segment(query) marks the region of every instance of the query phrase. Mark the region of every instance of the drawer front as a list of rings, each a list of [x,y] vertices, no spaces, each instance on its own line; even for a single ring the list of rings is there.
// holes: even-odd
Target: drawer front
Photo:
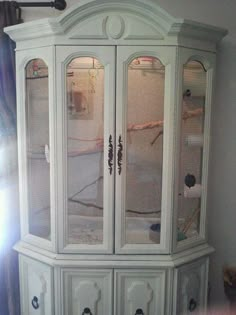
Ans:
[[[19,259],[20,273],[20,280],[21,302],[21,315],[50,315],[54,314],[53,305],[53,296],[52,292],[53,288],[53,275],[51,267],[43,263],[34,260],[24,256],[20,255]]]
[[[112,300],[113,296],[112,283],[112,271],[110,270],[70,269],[62,269],[63,279],[63,294],[62,298],[64,301],[64,315],[112,315]]]
[[[116,308],[115,315],[164,315],[164,310],[165,302],[166,272],[163,270],[140,270],[115,270],[115,302]]]
[[[175,286],[174,307],[174,311],[173,313],[178,315],[197,314],[201,311],[205,312],[207,300],[208,274],[208,259],[202,259],[193,263],[185,265],[175,270]]]

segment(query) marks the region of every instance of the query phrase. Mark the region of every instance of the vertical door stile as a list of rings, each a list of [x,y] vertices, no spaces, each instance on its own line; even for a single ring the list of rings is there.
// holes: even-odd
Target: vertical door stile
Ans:
[[[103,233],[105,242],[109,253],[113,253],[114,247],[114,187],[115,169],[116,165],[115,160],[115,145],[116,147],[115,140],[115,72],[116,68],[115,61],[115,46],[111,47],[106,47],[107,52],[104,58],[107,62],[105,66],[104,96],[104,199],[104,209],[106,212],[104,218],[104,228]]]
[[[126,67],[127,65],[122,63],[123,57],[121,47],[117,47],[116,62],[116,159],[115,196],[115,244],[116,252],[118,252],[125,242],[124,235],[125,234],[123,221],[125,221],[124,212],[120,209],[124,209],[125,205],[125,193],[126,189],[124,179],[125,165],[126,161],[123,144],[124,144],[125,132],[126,118],[125,111],[127,100],[127,82]]]

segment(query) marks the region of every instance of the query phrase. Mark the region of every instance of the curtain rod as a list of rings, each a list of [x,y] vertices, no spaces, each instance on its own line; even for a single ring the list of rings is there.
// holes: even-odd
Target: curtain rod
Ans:
[[[50,7],[54,8],[58,10],[64,10],[66,8],[66,4],[67,5],[65,0],[56,0],[52,2],[17,2],[17,6],[20,7]]]

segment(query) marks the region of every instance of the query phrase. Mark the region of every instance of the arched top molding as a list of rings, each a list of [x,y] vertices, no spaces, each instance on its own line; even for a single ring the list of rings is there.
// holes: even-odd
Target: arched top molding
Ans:
[[[171,16],[152,1],[148,0],[83,0],[71,7],[58,17],[38,20],[6,28],[5,31],[17,42],[30,40],[31,42],[41,38],[45,43],[56,44],[82,44],[89,40],[93,40],[97,44],[112,44],[116,45],[123,44],[137,44],[142,41],[148,44],[185,45],[184,40],[199,40],[214,43],[218,42],[227,32],[223,29],[203,24],[182,19],[178,19]]]
[[[172,17],[166,12],[152,2],[147,1],[143,0],[98,0],[84,0],[80,2],[80,4],[72,7],[66,12],[58,18],[58,22],[65,33],[69,31],[86,20],[100,16],[105,15],[108,17],[119,16],[124,19],[127,18],[132,19],[138,18],[143,21],[151,25],[164,37],[168,32],[170,27],[174,22],[174,18]]]

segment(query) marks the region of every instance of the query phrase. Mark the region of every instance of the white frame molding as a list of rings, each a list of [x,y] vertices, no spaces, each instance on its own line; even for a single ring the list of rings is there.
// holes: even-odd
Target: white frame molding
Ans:
[[[175,208],[173,222],[173,250],[179,252],[207,241],[206,228],[207,196],[208,170],[210,146],[210,132],[211,112],[213,88],[213,81],[215,69],[215,54],[207,52],[200,52],[196,50],[179,47],[179,52],[178,65],[179,87],[177,96],[178,102],[177,109],[177,127],[175,141],[175,154],[178,158],[175,164],[175,189],[174,200]],[[199,235],[196,237],[189,238],[185,240],[177,242],[177,232],[178,210],[179,167],[180,150],[180,138],[182,122],[182,102],[183,94],[180,92],[184,91],[182,87],[183,83],[183,65],[190,61],[197,61],[201,63],[206,71],[206,91],[204,125],[203,153],[202,168],[202,180],[201,184],[203,188],[202,191]]]
[[[17,54],[16,65],[19,69],[16,74],[17,85],[17,89],[23,93],[17,95],[17,121],[18,143],[19,178],[20,205],[21,217],[21,238],[26,241],[48,250],[56,251],[56,213],[55,209],[56,205],[55,188],[57,182],[56,179],[56,165],[54,159],[55,154],[54,153],[55,148],[54,146],[54,142],[56,138],[55,125],[55,111],[56,111],[54,98],[55,96],[53,82],[52,78],[54,74],[54,65],[53,61],[54,57],[54,47],[48,47],[47,49],[40,48],[29,51],[22,51]],[[29,208],[28,204],[27,161],[27,145],[26,141],[27,137],[26,124],[26,111],[25,107],[26,101],[26,92],[25,69],[27,63],[36,58],[42,59],[48,65],[48,73],[49,81],[48,79],[49,101],[48,105],[49,107],[49,144],[51,149],[50,170],[50,216],[51,220],[50,225],[51,237],[51,241],[39,237],[35,235],[30,234],[29,229]]]
[[[112,135],[114,147],[115,131],[114,121],[115,113],[115,79],[114,75],[115,71],[115,47],[98,47],[86,46],[80,47],[74,46],[66,47],[57,47],[57,78],[58,76],[57,88],[59,92],[58,102],[58,122],[60,122],[58,126],[58,155],[59,159],[58,166],[58,194],[59,198],[58,202],[60,206],[58,209],[58,223],[59,231],[64,231],[59,236],[59,252],[104,253],[113,253],[113,223],[114,212],[113,208],[114,192],[114,181],[115,165],[113,165],[113,174],[109,175],[107,162],[108,152],[109,135]],[[90,245],[88,244],[67,244],[67,228],[68,224],[67,211],[67,202],[68,198],[67,193],[67,117],[66,94],[66,67],[70,61],[77,57],[95,57],[103,64],[104,68],[104,156],[104,182],[103,199],[104,203],[103,216],[103,244]]]
[[[144,254],[151,253],[166,253],[170,252],[171,244],[171,228],[168,222],[172,216],[172,202],[173,188],[172,184],[174,171],[173,166],[173,129],[174,125],[173,106],[175,91],[175,72],[176,50],[175,48],[156,47],[146,46],[131,46],[127,47],[118,47],[117,60],[117,82],[116,105],[116,143],[118,143],[118,139],[121,134],[124,145],[126,143],[127,131],[127,119],[126,115],[127,97],[128,93],[127,88],[127,70],[129,62],[139,56],[150,56],[158,58],[165,67],[164,110],[163,156],[162,187],[161,221],[162,225],[161,232],[161,240],[160,244],[125,244],[125,215],[126,177],[126,150],[124,149],[122,166],[123,168],[122,175],[118,175],[118,170],[116,167],[116,198],[115,203],[116,207],[115,211],[116,215],[116,253],[136,254],[140,253]]]

